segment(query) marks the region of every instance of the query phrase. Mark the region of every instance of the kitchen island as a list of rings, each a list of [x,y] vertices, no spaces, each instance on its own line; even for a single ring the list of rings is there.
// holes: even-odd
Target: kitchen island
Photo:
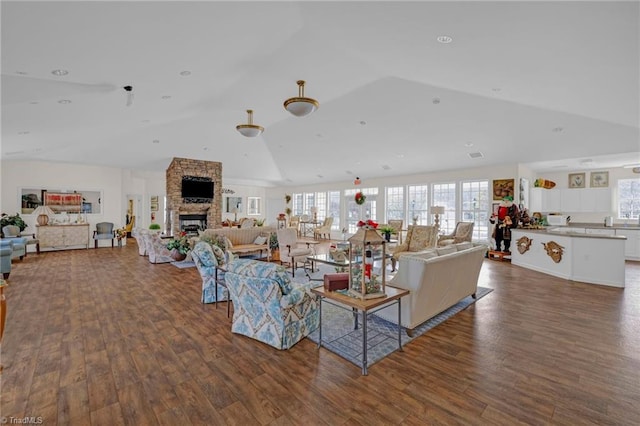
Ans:
[[[552,275],[558,277],[587,283],[619,287],[625,287],[625,243],[627,238],[621,235],[589,234],[573,230],[569,227],[557,227],[559,228],[537,229],[520,228],[512,230],[511,258],[512,264]]]

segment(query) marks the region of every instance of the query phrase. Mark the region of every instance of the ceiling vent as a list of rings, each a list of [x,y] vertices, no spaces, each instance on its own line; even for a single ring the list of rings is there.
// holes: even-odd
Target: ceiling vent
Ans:
[[[473,153],[468,153],[468,156],[473,159],[482,158],[484,158],[484,155],[480,152],[471,152]]]

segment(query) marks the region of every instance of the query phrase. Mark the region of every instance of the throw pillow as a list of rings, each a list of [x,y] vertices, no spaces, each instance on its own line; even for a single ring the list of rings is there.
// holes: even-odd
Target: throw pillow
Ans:
[[[438,255],[444,255],[454,253],[458,251],[454,245],[450,245],[452,246],[447,246],[438,248],[437,251]]]
[[[414,254],[409,255],[409,256],[413,257],[427,260],[433,258],[438,257],[438,253],[434,250],[429,250],[427,251],[421,252]]]
[[[263,236],[259,235],[261,236],[257,236],[253,243],[257,245],[263,245],[266,243],[267,239],[267,237]]]
[[[473,243],[471,242],[463,242],[455,244],[455,248],[456,247],[458,251],[469,249],[473,247]]]
[[[233,248],[233,244],[229,238],[227,237],[225,237],[225,241],[227,249],[228,250],[232,249]]]
[[[212,245],[211,248],[217,262],[217,265],[222,266],[226,263],[226,260],[224,251],[219,247],[215,245]]]

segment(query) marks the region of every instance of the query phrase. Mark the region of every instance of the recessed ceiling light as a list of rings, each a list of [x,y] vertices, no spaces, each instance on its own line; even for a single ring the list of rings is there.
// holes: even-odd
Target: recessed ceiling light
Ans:
[[[472,142],[468,142],[463,145],[466,147],[472,147],[474,144]]]
[[[433,97],[432,102],[434,104],[439,104],[440,102],[440,98],[436,98],[438,97],[434,98]]]
[[[352,175],[353,173],[353,172],[349,170],[344,171],[347,173],[345,174]]]
[[[26,75],[29,73],[22,71],[16,71],[16,74],[21,75]]]
[[[152,143],[157,144],[158,144],[161,142],[157,139],[156,139],[152,141]]]
[[[480,152],[472,152],[474,153],[469,153],[468,156],[473,159],[482,158],[485,156]]]
[[[501,88],[495,87],[497,88],[492,88],[492,90],[494,93],[498,93],[501,92]]]
[[[390,170],[392,168],[388,165],[382,165],[382,169],[386,170]]]
[[[29,103],[34,105],[40,103],[37,101],[31,101],[33,102],[29,102]]]
[[[324,176],[320,174],[317,174],[318,179],[319,178],[323,178]]]
[[[26,135],[30,133],[29,131],[22,131],[18,132],[18,135]]]
[[[363,120],[359,122],[359,124],[364,126],[365,125],[367,124],[366,121]]]
[[[203,147],[204,152],[205,151],[208,151],[209,149],[209,147],[205,147],[207,146]]]
[[[62,69],[58,69],[51,71],[51,73],[56,76],[64,76],[69,74],[69,71]]]
[[[404,158],[405,156],[404,154],[400,153],[395,155],[397,156],[395,157],[400,158]]]
[[[182,76],[187,76],[191,75],[191,72],[187,70],[183,71],[181,71],[180,74]]]
[[[323,135],[321,133],[317,133],[316,136],[318,138],[323,138]]]
[[[446,44],[448,44],[452,42],[453,41],[452,37],[451,37],[447,35],[438,35],[436,39],[439,43]]]
[[[556,127],[552,129],[552,131],[558,133],[558,132],[562,132],[564,130],[563,127]]]
[[[71,102],[71,100],[63,99],[58,101],[59,104],[70,104]]]
[[[165,95],[161,97],[161,99],[166,100],[166,99],[170,99],[172,97],[169,95]]]

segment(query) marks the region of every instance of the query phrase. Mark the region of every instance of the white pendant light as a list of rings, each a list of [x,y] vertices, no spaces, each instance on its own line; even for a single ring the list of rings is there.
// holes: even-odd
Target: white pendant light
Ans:
[[[261,126],[253,124],[253,110],[247,110],[248,118],[248,124],[241,124],[236,126],[237,131],[246,137],[255,137],[261,134],[265,129]]]
[[[304,97],[304,87],[305,81],[301,80],[298,80],[297,83],[299,87],[299,93],[298,97],[294,97],[287,99],[284,103],[284,108],[288,111],[295,116],[299,117],[303,117],[308,115],[312,113],[319,107],[319,103],[315,99]]]

